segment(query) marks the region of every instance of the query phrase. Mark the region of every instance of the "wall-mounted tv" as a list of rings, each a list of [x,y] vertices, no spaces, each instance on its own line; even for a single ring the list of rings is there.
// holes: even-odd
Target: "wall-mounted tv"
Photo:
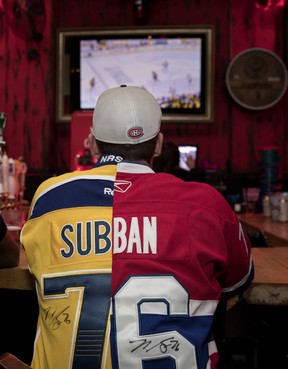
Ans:
[[[61,122],[70,122],[73,111],[80,110],[93,110],[99,95],[106,89],[124,84],[141,86],[153,94],[158,100],[163,112],[163,122],[180,123],[212,123],[213,116],[213,28],[208,26],[182,27],[166,28],[162,27],[91,29],[58,29],[57,34],[57,58],[56,121]]]

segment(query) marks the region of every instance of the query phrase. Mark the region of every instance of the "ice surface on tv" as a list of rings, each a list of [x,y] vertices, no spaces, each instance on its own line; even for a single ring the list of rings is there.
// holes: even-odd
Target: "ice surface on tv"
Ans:
[[[80,109],[93,109],[99,95],[106,89],[124,84],[141,86],[152,93],[157,99],[162,108],[182,108],[197,109],[201,107],[201,38],[195,38],[143,39],[91,40],[81,40],[80,45]]]

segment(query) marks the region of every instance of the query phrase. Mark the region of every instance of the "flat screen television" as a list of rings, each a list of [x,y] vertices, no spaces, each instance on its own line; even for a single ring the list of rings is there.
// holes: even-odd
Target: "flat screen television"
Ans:
[[[213,119],[213,99],[212,95],[213,85],[213,27],[180,27],[168,28],[160,27],[146,28],[72,29],[63,29],[57,31],[57,87],[56,120],[60,122],[70,121],[72,112],[76,110],[90,110],[94,109],[97,98],[104,90],[124,84],[141,86],[153,94],[160,104],[163,114],[163,122],[180,122],[211,123]]]

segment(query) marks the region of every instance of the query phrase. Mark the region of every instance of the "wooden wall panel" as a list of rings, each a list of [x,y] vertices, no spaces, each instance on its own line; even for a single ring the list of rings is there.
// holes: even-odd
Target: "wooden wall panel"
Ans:
[[[260,111],[250,111],[242,108],[228,98],[231,104],[232,113],[233,134],[232,139],[233,143],[231,155],[233,159],[233,170],[241,172],[256,172],[259,168],[259,153],[264,146],[272,145],[276,145],[280,147],[281,157],[281,171],[287,173],[288,167],[285,159],[287,142],[286,120],[287,110],[287,92],[283,99],[276,105],[271,108]],[[231,44],[230,59],[245,49],[255,47],[265,48],[274,52],[282,58],[284,57],[283,27],[284,23],[284,10],[283,6],[275,6],[280,2],[272,0],[270,9],[255,6],[256,2],[239,2],[232,0],[231,35],[232,35]]]
[[[279,145],[282,157],[281,170],[284,174],[288,175],[288,161],[283,159],[287,154],[287,94],[275,107],[259,112],[249,111],[237,105],[228,94],[225,83],[225,75],[229,63],[234,56],[241,51],[253,47],[263,47],[276,52],[280,57],[287,56],[287,36],[283,32],[287,10],[283,5],[284,1],[272,0],[270,9],[266,11],[255,6],[257,0],[224,0],[220,2],[211,0],[143,0],[143,16],[139,17],[134,0],[68,0],[45,0],[47,19],[42,41],[37,47],[40,57],[35,60],[28,60],[27,56],[28,44],[14,35],[7,25],[4,14],[0,10],[0,69],[5,72],[0,74],[0,85],[3,92],[0,96],[0,110],[8,112],[7,139],[10,155],[15,156],[24,155],[31,171],[68,171],[70,158],[70,124],[55,124],[55,53],[56,31],[57,27],[120,26],[161,25],[183,25],[212,24],[215,29],[215,86],[214,91],[215,119],[213,124],[164,124],[163,131],[167,140],[173,140],[177,143],[193,142],[200,145],[200,162],[216,163],[220,169],[230,168],[233,172],[257,172],[261,147],[268,145]]]
[[[51,5],[49,1],[46,4],[46,22],[42,41],[39,43],[19,37],[12,30],[7,21],[7,14],[0,11],[0,22],[2,25],[3,33],[0,42],[0,66],[1,70],[0,79],[0,84],[2,92],[0,95],[0,110],[7,112],[7,124],[5,130],[5,136],[7,144],[8,155],[15,158],[23,155],[31,170],[49,170],[49,159],[51,150],[50,135],[53,124],[54,116],[53,111],[54,77],[51,72],[54,68],[50,57],[53,49],[50,44],[51,22]],[[38,56],[32,57],[38,53]]]

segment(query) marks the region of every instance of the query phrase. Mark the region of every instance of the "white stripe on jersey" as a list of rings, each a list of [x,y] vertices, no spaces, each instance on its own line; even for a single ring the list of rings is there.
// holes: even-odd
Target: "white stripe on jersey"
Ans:
[[[251,273],[252,265],[253,267],[252,254],[250,257],[250,265],[248,273],[245,275],[243,279],[234,285],[230,287],[222,288],[222,292],[226,293],[228,292],[232,292],[237,289],[241,287],[248,279]]]
[[[154,172],[149,166],[145,164],[128,162],[123,161],[117,165],[117,170],[118,172],[129,173],[154,173]]]
[[[189,300],[189,316],[212,316],[214,313],[217,307],[218,301],[211,300],[206,301],[194,300]],[[146,302],[141,307],[141,314],[161,314],[166,315],[167,313],[167,305],[163,302],[158,301],[160,302],[154,302],[150,303]]]

